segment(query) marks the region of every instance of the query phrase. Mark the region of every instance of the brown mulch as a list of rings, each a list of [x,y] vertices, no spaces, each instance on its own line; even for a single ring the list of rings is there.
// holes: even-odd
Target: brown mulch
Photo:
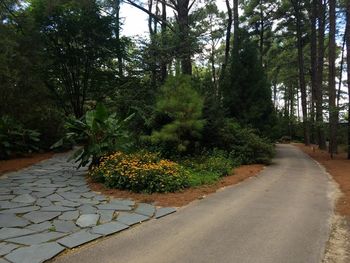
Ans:
[[[348,160],[345,153],[335,155],[333,159],[331,159],[329,154],[325,151],[320,150],[315,146],[306,146],[302,144],[294,144],[297,146],[311,157],[324,166],[329,174],[331,174],[334,179],[339,185],[340,189],[343,193],[342,197],[338,200],[337,207],[337,212],[342,215],[350,217],[350,160]]]
[[[29,155],[25,157],[18,158],[7,160],[0,160],[0,176],[5,173],[16,171],[25,168],[41,161],[44,160],[51,158],[54,154],[53,152],[49,152],[45,153],[34,153]]]
[[[180,192],[172,193],[165,193],[143,194],[126,191],[115,189],[110,189],[106,188],[103,184],[99,183],[89,182],[91,189],[94,191],[100,192],[106,195],[111,196],[117,198],[130,198],[142,202],[153,202],[157,205],[162,206],[169,206],[180,207],[186,205],[191,202],[197,199],[201,199],[207,195],[214,192],[223,187],[233,185],[238,183],[250,177],[255,176],[263,169],[264,165],[244,165],[239,167],[234,170],[234,175],[227,176],[220,179],[217,183],[210,185],[206,185],[194,188],[190,188]]]

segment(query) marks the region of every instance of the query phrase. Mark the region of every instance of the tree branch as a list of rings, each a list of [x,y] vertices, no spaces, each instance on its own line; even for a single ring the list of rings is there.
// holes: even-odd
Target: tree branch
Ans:
[[[130,0],[124,0],[126,3],[131,5],[135,7],[144,12],[153,18],[159,23],[160,22],[165,24],[170,30],[174,32],[174,28],[166,21],[164,20],[160,17],[154,14],[145,8],[140,5],[139,5],[134,2]]]

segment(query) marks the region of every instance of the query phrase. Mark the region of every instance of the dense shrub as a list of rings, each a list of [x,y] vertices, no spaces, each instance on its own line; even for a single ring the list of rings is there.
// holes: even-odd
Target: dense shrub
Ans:
[[[38,146],[40,133],[34,130],[26,129],[19,123],[12,119],[6,116],[0,117],[0,159],[5,159],[27,153],[30,153],[39,149]]]
[[[135,192],[144,192],[148,193],[159,192],[173,192],[189,187],[188,174],[181,166],[174,162],[162,159],[158,155],[151,153],[143,152],[131,154],[127,154],[120,152],[116,152],[101,159],[101,163],[90,170],[89,175],[93,180],[104,182],[108,187],[134,191]]]
[[[85,115],[82,119],[70,118],[67,121],[65,125],[66,133],[65,137],[52,146],[53,148],[61,146],[66,142],[70,142],[73,144],[82,143],[85,145],[73,154],[72,159],[76,159],[77,162],[80,162],[79,166],[85,166],[91,161],[92,165],[98,164],[101,157],[105,155],[121,149],[124,150],[130,146],[130,139],[128,134],[125,129],[125,123],[133,116],[129,116],[128,118],[121,121],[117,119],[115,114],[109,114],[106,108],[102,104],[98,104],[95,110],[87,111]]]
[[[184,159],[183,164],[187,167],[197,171],[206,171],[218,174],[220,176],[224,176],[229,175],[232,171],[233,167],[237,166],[234,161],[235,160],[230,159],[227,153],[219,150],[215,150],[210,153],[204,153],[192,158]]]
[[[227,120],[225,124],[222,128],[220,132],[221,136],[220,135],[221,140],[218,142],[218,146],[223,149],[230,153],[231,158],[235,160],[237,163],[246,164],[251,164],[258,163],[269,164],[274,154],[274,147],[270,142],[254,133],[254,130],[247,128],[243,128],[238,124],[231,120]]]
[[[202,118],[203,100],[199,93],[192,87],[190,76],[180,75],[182,76],[169,77],[164,85],[161,89],[160,94],[157,99],[156,108],[157,113],[155,117],[154,125],[154,129],[151,135],[148,139],[154,144],[158,145],[163,154],[170,156],[178,154],[178,155],[182,155],[193,152],[198,144],[201,136],[201,132],[205,123]]]
[[[209,184],[214,183],[220,179],[220,177],[232,174],[233,172],[233,168],[238,165],[230,158],[226,152],[217,150],[215,150],[210,153],[204,153],[200,155],[191,158],[187,158],[182,161],[182,163],[186,168],[189,172],[190,184],[192,186],[197,186],[205,184]]]

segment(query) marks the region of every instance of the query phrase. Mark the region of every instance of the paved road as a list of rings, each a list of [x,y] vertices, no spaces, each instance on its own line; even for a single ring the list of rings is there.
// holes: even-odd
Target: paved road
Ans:
[[[321,261],[329,232],[329,221],[332,214],[334,186],[325,173],[318,165],[294,146],[286,145],[278,145],[274,164],[268,167],[256,178],[250,179],[236,186],[226,188],[202,200],[193,203],[176,213],[158,221],[150,221],[135,228],[79,250],[57,258],[54,262],[115,263],[188,263],[223,263],[227,262],[248,263],[312,263]]]

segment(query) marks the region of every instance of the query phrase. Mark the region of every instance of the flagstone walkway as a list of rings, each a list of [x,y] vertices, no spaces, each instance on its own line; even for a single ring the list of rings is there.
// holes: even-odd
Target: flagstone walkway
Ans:
[[[75,163],[67,163],[67,154],[59,154],[48,160],[42,162],[20,171],[3,175],[0,179],[0,263],[8,262],[19,263],[30,263],[43,262],[57,255],[66,249],[74,248],[107,235],[113,234],[127,229],[133,225],[154,218],[158,218],[177,211],[173,208],[158,208],[151,204],[141,203],[136,203],[132,200],[126,199],[110,199],[105,196],[91,191],[85,180],[86,169],[76,169]]]

